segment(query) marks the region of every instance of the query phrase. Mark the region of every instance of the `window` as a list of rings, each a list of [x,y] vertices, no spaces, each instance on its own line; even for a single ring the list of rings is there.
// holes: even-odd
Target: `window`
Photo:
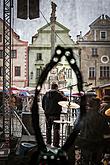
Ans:
[[[105,89],[105,95],[110,95],[110,89]]]
[[[3,76],[3,67],[1,65],[0,70],[0,76]]]
[[[107,32],[105,31],[101,31],[100,34],[100,39],[106,39],[107,37]]]
[[[36,70],[36,78],[39,78],[41,74],[42,70],[42,67],[38,68]]]
[[[107,79],[110,78],[110,67],[108,66],[100,66],[100,78],[102,79],[103,78]]]
[[[11,50],[11,58],[16,58],[16,50]]]
[[[89,70],[89,79],[95,79],[95,68],[94,67],[90,67]]]
[[[16,50],[12,50],[11,53],[11,58],[16,58]],[[0,59],[4,58],[3,57],[3,50],[0,50]]]
[[[36,55],[36,59],[37,61],[42,60],[42,53],[37,53]]]
[[[3,50],[0,50],[0,59],[4,58],[3,57]]]
[[[16,66],[15,69],[15,76],[21,76],[21,67],[20,66]]]
[[[66,78],[72,78],[72,69],[70,68],[71,69],[66,69]]]
[[[92,48],[92,56],[97,56],[97,48]]]
[[[2,34],[0,34],[0,42],[2,42]]]

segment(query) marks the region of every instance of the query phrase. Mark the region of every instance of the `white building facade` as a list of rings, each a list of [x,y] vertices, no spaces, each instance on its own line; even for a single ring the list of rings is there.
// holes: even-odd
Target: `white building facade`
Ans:
[[[42,71],[46,64],[50,62],[51,56],[51,24],[46,24],[46,25],[39,29],[37,34],[35,34],[32,38],[32,42],[29,46],[29,86],[34,87],[35,87],[38,80]],[[47,83],[48,88],[52,81],[57,81],[60,87],[62,87],[67,86],[67,85],[76,83],[76,78],[71,68],[65,58],[62,58],[61,62],[49,73],[48,77],[45,83]],[[73,50],[76,52],[75,54],[77,54],[78,51],[75,49],[74,50],[75,44],[74,42],[69,35],[69,29],[57,22],[55,24],[55,48],[58,44],[59,45],[66,48],[67,47],[71,48]],[[79,60],[78,56],[76,56],[77,59],[75,60]]]

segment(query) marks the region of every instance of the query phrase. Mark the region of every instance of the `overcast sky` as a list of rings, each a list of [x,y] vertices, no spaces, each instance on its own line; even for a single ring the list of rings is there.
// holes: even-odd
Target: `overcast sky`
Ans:
[[[89,25],[98,17],[103,14],[110,16],[110,0],[54,0],[54,1],[57,5],[57,9],[56,13],[57,21],[65,26],[69,29],[70,29],[70,35],[71,35],[73,40],[76,40],[76,35],[78,35],[81,30],[83,34],[84,35],[89,29]],[[51,0],[40,0],[40,18],[39,18],[32,20],[22,20],[17,18],[16,5],[16,0],[14,0],[15,4],[14,3],[14,7],[12,10],[12,27],[17,34],[21,36],[20,37],[21,39],[26,41],[27,39],[31,44],[31,39],[34,34],[38,32],[36,31],[43,26],[48,22],[50,21],[51,7]],[[0,0],[0,17],[2,18],[3,13],[2,4],[2,0]]]

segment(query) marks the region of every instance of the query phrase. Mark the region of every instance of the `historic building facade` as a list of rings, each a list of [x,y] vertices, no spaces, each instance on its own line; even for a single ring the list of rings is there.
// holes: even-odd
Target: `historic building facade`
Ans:
[[[20,38],[13,30],[12,28],[11,30],[11,37],[12,35],[11,40],[11,85],[14,85],[20,87],[24,87],[28,85],[28,42],[20,40]],[[0,86],[4,85],[3,84],[3,21],[4,20],[0,19]]]
[[[41,74],[42,70],[49,61],[50,61],[51,57],[51,26],[50,24],[46,24],[46,25],[42,27],[37,31],[39,32],[32,37],[32,42],[29,46],[29,86],[33,86],[32,87],[36,86],[36,83],[39,78],[40,74]],[[46,83],[49,85],[50,85],[52,81],[58,81],[60,87],[65,86],[67,86],[65,85],[76,83],[76,77],[75,77],[73,72],[65,58],[62,58],[61,62],[52,70],[47,79]],[[78,53],[77,50],[74,45],[75,45],[73,41],[69,35],[69,29],[68,29],[64,26],[58,22],[56,22],[55,25],[55,48],[58,44],[59,45],[63,47],[69,47],[73,49],[74,49],[76,55]],[[78,56],[75,57],[78,58]]]
[[[79,34],[77,44],[81,51],[80,60],[80,66],[84,81],[85,82],[92,83],[92,86],[97,86],[105,84],[109,82],[110,80],[110,17],[106,15],[101,15],[101,16],[97,18],[94,22],[89,25],[90,29],[83,37],[80,35]]]

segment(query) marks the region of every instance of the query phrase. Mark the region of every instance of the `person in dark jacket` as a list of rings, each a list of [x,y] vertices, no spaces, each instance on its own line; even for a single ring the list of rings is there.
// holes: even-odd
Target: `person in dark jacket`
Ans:
[[[97,98],[93,98],[89,100],[88,105],[88,110],[86,114],[83,118],[81,122],[80,123],[80,132],[79,141],[79,145],[81,149],[83,160],[83,161],[82,165],[84,164],[85,165],[87,164],[88,165],[91,160],[92,164],[97,165],[101,164],[102,155],[104,148],[104,136],[105,134],[109,134],[110,131],[108,123],[106,119],[99,113],[100,105],[100,100]]]
[[[51,88],[51,90],[45,93],[42,100],[42,107],[44,111],[46,119],[46,138],[47,144],[51,145],[52,141],[51,132],[52,134],[52,125],[53,127],[53,146],[58,147],[59,147],[60,134],[59,133],[60,129],[60,125],[56,123],[54,123],[54,120],[60,120],[60,116],[62,109],[62,107],[57,103],[60,101],[65,101],[67,100],[67,96],[66,98],[62,93],[58,91],[58,85],[56,83],[52,83]]]

